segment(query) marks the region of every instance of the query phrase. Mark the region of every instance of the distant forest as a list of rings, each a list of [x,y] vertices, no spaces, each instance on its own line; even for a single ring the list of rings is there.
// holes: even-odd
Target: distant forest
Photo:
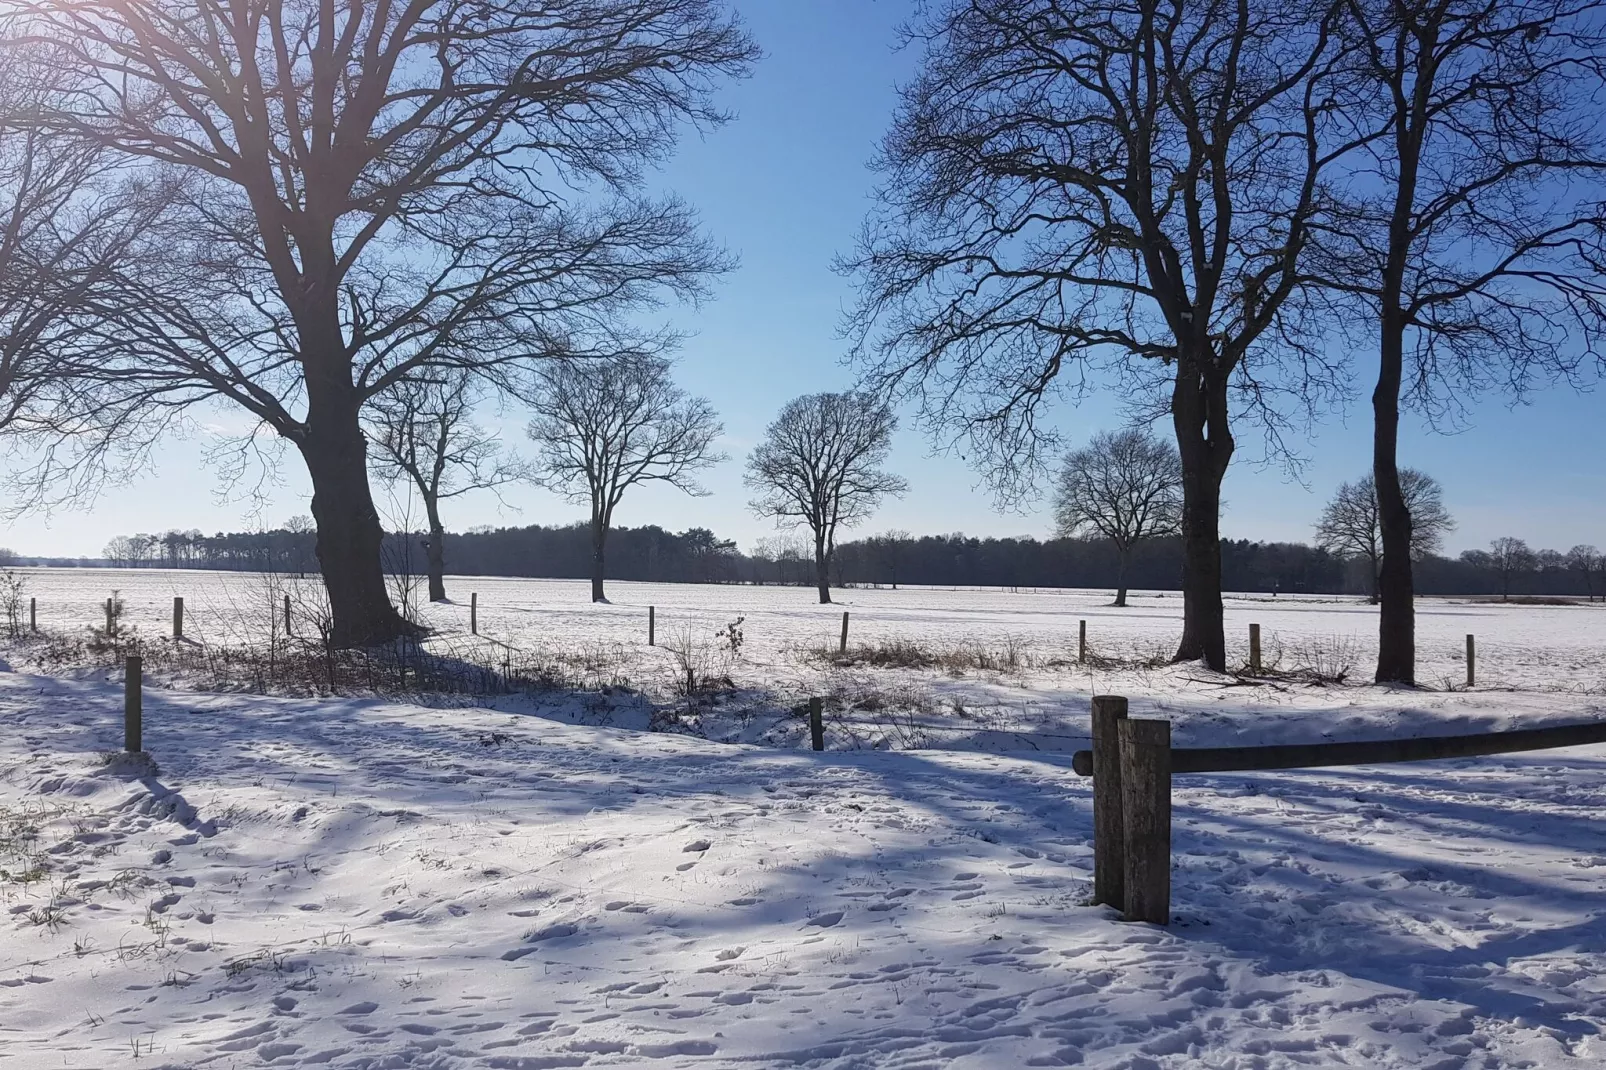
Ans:
[[[838,548],[833,579],[839,586],[896,585],[1101,588],[1115,583],[1116,555],[1110,542],[1093,539],[977,538],[958,534],[918,537],[891,532],[848,542]],[[808,585],[812,580],[812,550],[800,538],[785,535],[763,540],[747,555],[703,527],[676,533],[652,526],[615,529],[609,541],[608,574],[611,579],[662,582]],[[205,536],[198,531],[116,537],[99,559],[18,558],[19,563],[47,565],[184,568],[314,573],[318,568],[311,522],[297,520],[278,530]],[[445,536],[448,574],[582,579],[589,576],[590,542],[586,524],[485,528]],[[1222,542],[1224,590],[1246,592],[1365,594],[1369,589],[1366,565],[1304,544],[1226,540]],[[1558,552],[1538,550],[1520,571],[1503,575],[1486,553],[1471,550],[1457,558],[1429,557],[1418,564],[1417,587],[1422,594],[1592,595],[1606,589],[1600,573],[1578,572]],[[1133,589],[1176,590],[1182,569],[1180,540],[1170,537],[1139,546],[1129,575]],[[423,534],[386,536],[385,561],[391,572],[423,572]]]

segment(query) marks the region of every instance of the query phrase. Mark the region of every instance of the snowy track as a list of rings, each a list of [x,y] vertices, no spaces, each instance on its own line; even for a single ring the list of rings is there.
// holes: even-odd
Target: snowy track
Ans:
[[[99,773],[95,753],[116,744],[122,711],[116,687],[0,673],[0,927],[0,1067],[295,1067],[537,1070],[552,1067],[815,1067],[843,1070],[1087,1065],[1099,1067],[1588,1067],[1606,1060],[1606,827],[1606,748],[1407,766],[1178,780],[1174,908],[1182,919],[1168,931],[1123,924],[1086,901],[1090,872],[1087,783],[1069,774],[1068,758],[929,751],[805,754],[558,723],[535,716],[378,703],[152,693],[146,739],[162,770],[140,781]],[[1244,720],[1199,715],[1188,730],[1199,744],[1242,740]]]

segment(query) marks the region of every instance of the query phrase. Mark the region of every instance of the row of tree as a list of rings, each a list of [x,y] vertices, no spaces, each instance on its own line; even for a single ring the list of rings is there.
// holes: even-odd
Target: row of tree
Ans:
[[[1107,538],[977,538],[961,534],[917,536],[891,531],[841,543],[831,559],[831,584],[894,587],[905,585],[1019,588],[1109,588],[1125,581],[1143,590],[1175,590],[1183,564],[1182,544],[1174,535],[1134,544],[1123,566],[1120,548]],[[615,528],[610,543],[608,577],[631,581],[816,586],[817,574],[812,538],[781,534],[758,542],[749,554],[701,527],[674,534],[655,526]],[[1518,540],[1500,539],[1491,551],[1468,551],[1453,559],[1428,552],[1418,562],[1422,593],[1446,595],[1558,595],[1606,598],[1606,558],[1588,546],[1565,554],[1550,550],[1530,551]],[[302,573],[316,570],[314,532],[299,518],[276,530],[211,535],[183,531],[113,538],[99,563],[121,567],[183,568]],[[484,528],[445,535],[445,553],[462,575],[590,579],[593,566],[591,525],[586,520],[569,525]],[[1225,589],[1245,592],[1366,595],[1372,591],[1375,568],[1368,560],[1305,544],[1224,540],[1222,547]],[[387,570],[424,572],[426,531],[386,535]]]
[[[1598,120],[1606,76],[1606,5],[1591,0],[971,0],[923,7],[907,38],[923,54],[877,160],[885,181],[857,252],[842,264],[862,290],[849,327],[869,383],[893,396],[912,399],[932,434],[975,455],[1004,498],[1031,494],[1058,448],[1043,414],[1049,400],[1114,381],[1137,419],[1168,418],[1180,456],[1185,629],[1176,657],[1224,667],[1221,487],[1247,419],[1264,427],[1275,453],[1295,420],[1343,397],[1351,380],[1350,349],[1374,351],[1372,483],[1379,523],[1380,682],[1415,682],[1413,519],[1397,454],[1401,411],[1412,405],[1435,418],[1453,410],[1460,392],[1491,386],[1524,390],[1539,376],[1573,377],[1600,359],[1606,332],[1606,129]]]

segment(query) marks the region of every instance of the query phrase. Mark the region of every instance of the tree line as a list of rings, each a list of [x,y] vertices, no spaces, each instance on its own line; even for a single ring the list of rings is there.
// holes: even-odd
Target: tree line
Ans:
[[[1182,543],[1173,534],[1134,545],[1123,569],[1121,548],[1109,538],[972,537],[961,534],[915,536],[897,530],[842,542],[832,558],[830,582],[836,586],[937,586],[1019,588],[1114,588],[1123,581],[1140,590],[1177,591],[1183,565]],[[815,586],[817,577],[811,539],[784,535],[761,540],[747,553],[703,527],[676,533],[650,525],[613,530],[608,578],[630,581]],[[1500,539],[1496,551],[1469,550],[1454,558],[1428,553],[1417,561],[1423,594],[1606,597],[1606,561],[1589,546],[1566,552],[1528,549],[1519,539]],[[186,568],[316,574],[315,534],[299,519],[277,530],[206,535],[196,531],[115,537],[98,560],[23,558],[24,563],[152,568]],[[590,580],[593,565],[590,523],[579,523],[483,528],[445,535],[445,553],[457,574]],[[1221,549],[1226,590],[1267,594],[1370,595],[1376,570],[1368,559],[1302,543],[1224,540]],[[426,575],[428,531],[386,534],[386,571]]]

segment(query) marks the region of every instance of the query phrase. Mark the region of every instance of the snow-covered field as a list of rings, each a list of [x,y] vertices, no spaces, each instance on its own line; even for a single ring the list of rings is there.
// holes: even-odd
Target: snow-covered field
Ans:
[[[630,688],[498,698],[494,708],[446,708],[378,699],[300,699],[153,689],[147,698],[146,743],[161,769],[143,777],[99,762],[120,741],[121,689],[99,678],[0,673],[0,1067],[428,1068],[669,1067],[973,1068],[1592,1067],[1606,1062],[1606,747],[1411,765],[1177,779],[1172,927],[1133,926],[1085,903],[1091,874],[1088,783],[1069,772],[1069,751],[1085,744],[1088,696],[1128,693],[1136,715],[1171,717],[1180,745],[1363,737],[1606,717],[1606,610],[1427,602],[1420,619],[1426,691],[1283,681],[1253,686],[1194,667],[1075,666],[1076,621],[1086,618],[1094,652],[1130,660],[1174,643],[1181,600],[1148,596],[1117,612],[1103,592],[851,591],[829,608],[799,590],[611,584],[612,605],[591,607],[583,583],[474,579],[451,584],[458,604],[425,609],[442,645],[567,650]],[[247,577],[194,573],[32,572],[27,577],[45,628],[96,624],[114,586],[147,643],[165,636],[174,594],[185,596],[193,637],[257,628],[276,592]],[[1228,619],[1242,661],[1252,620],[1285,666],[1349,663],[1364,680],[1376,617],[1354,601],[1232,599]],[[644,647],[647,605],[657,606],[660,643],[684,637],[732,677],[733,708],[687,715],[676,733],[636,731],[642,707],[673,707],[674,651]],[[846,607],[854,644],[898,640],[983,655],[922,669],[837,665],[809,650],[834,643]],[[791,703],[813,693],[833,698],[829,752],[809,753]],[[1450,691],[1466,632],[1479,635],[1479,687]],[[723,653],[712,632],[743,616],[741,654]],[[468,591],[479,592],[482,639],[467,637]]]

